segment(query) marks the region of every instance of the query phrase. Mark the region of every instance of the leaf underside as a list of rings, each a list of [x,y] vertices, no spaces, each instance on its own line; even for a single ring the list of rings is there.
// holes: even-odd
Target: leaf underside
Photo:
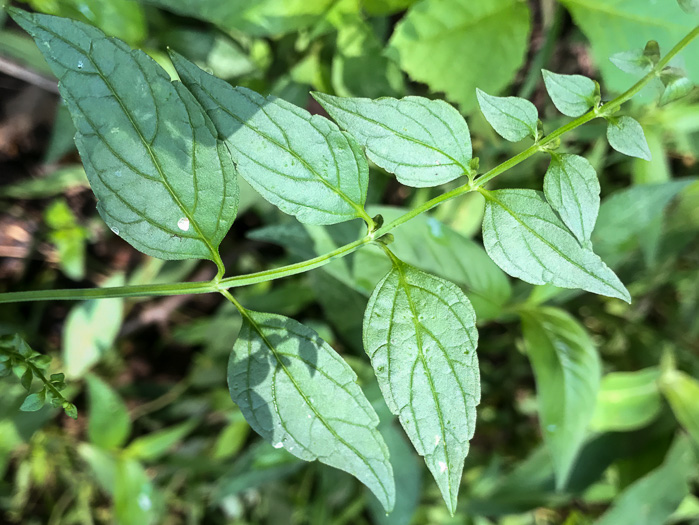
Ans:
[[[476,350],[478,337],[473,309],[463,292],[454,284],[399,262],[377,286],[368,303],[364,320],[364,344],[388,407],[397,416],[419,454],[423,456],[451,513],[455,511],[464,463],[475,428],[476,408],[480,400],[480,382]]]
[[[472,153],[470,136],[467,124],[457,110],[444,101],[412,96],[400,99],[382,98],[375,100],[364,98],[343,98],[317,93],[312,94],[340,126],[351,134],[366,148],[367,156],[376,164],[396,176],[401,183],[414,187],[430,187],[445,183],[468,173]]]
[[[271,96],[266,98],[244,87],[235,88],[226,82],[210,75],[182,57],[173,53],[172,60],[183,82],[192,92],[212,120],[222,140],[226,142],[234,158],[238,172],[266,199],[286,213],[295,215],[299,221],[312,224],[333,224],[363,216],[368,182],[368,164],[360,147],[355,140],[326,118],[308,112],[283,100]]]
[[[483,239],[486,250],[492,259],[507,273],[532,284],[551,284],[565,288],[580,288],[587,291],[621,299],[630,302],[630,295],[619,279],[594,252],[581,246],[540,193],[532,190],[515,189],[484,192],[487,200],[483,226]]]
[[[90,25],[68,19],[13,10],[13,15],[18,23],[32,35],[60,83],[60,90],[78,130],[75,139],[94,193],[98,199],[98,211],[112,230],[142,252],[164,259],[204,258],[216,260],[218,246],[230,227],[237,213],[238,191],[235,169],[228,151],[218,140],[214,126],[189,92],[181,84],[171,82],[166,72],[143,52],[131,49],[121,41],[109,37]]]
[[[228,383],[231,396],[253,429],[277,448],[284,448],[292,454],[307,461],[315,460],[350,473],[370,488],[388,512],[393,507],[395,498],[394,480],[386,445],[377,429],[378,417],[356,382],[356,375],[341,357],[311,329],[289,318],[279,315],[247,311],[244,316],[242,328],[232,351],[228,368]]]

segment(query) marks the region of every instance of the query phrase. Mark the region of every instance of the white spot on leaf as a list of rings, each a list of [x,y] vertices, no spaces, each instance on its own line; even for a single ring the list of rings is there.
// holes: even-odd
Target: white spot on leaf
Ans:
[[[188,218],[184,217],[183,217],[178,221],[177,226],[183,231],[188,231],[190,227],[190,222]]]
[[[438,464],[440,468],[440,473],[442,473],[446,472],[447,468],[447,464],[444,462],[440,461]]]
[[[109,228],[111,229],[111,230],[114,234],[119,235],[119,229],[116,227],[113,226]]]
[[[82,69],[84,64],[82,60],[79,60],[77,64],[78,69]]]
[[[276,449],[279,449],[283,447],[283,443],[281,442],[279,442],[275,444],[272,446]]]
[[[440,441],[440,439],[441,439],[439,435],[435,435],[435,445],[439,445]]]

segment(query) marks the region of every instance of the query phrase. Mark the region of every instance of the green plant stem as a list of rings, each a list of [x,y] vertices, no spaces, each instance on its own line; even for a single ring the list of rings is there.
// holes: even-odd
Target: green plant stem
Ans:
[[[651,71],[625,92],[599,108],[595,108],[550,133],[520,153],[498,165],[474,180],[427,201],[371,233],[373,221],[365,212],[361,218],[366,222],[370,232],[366,236],[323,255],[304,261],[264,271],[207,282],[192,282],[152,285],[140,285],[92,289],[52,290],[13,292],[0,294],[0,303],[8,303],[45,300],[79,300],[103,298],[157,296],[209,293],[218,291],[224,293],[227,288],[244,286],[277,279],[305,272],[323,266],[333,260],[350,254],[417,216],[447,201],[480,188],[496,177],[539,152],[545,150],[547,145],[558,139],[565,134],[594,119],[608,116],[644,88],[646,84],[659,75],[664,67],[683,49],[699,35],[699,26],[697,26],[666,54]],[[236,304],[232,296],[223,294]]]

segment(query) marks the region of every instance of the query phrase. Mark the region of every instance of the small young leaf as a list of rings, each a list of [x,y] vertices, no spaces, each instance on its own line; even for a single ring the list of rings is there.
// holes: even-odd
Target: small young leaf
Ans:
[[[665,86],[665,89],[661,97],[660,102],[661,105],[667,104],[683,97],[689,94],[693,90],[694,86],[692,82],[681,69],[675,68],[666,68],[661,75],[661,79]]]
[[[566,116],[577,117],[583,114],[591,108],[595,103],[595,98],[598,93],[598,87],[594,81],[582,75],[567,75],[554,73],[544,69],[542,71],[547,92],[558,110]]]
[[[29,360],[36,366],[41,369],[47,369],[51,362],[51,357],[47,355],[37,355]]]
[[[123,445],[131,433],[131,424],[125,404],[116,392],[105,382],[90,374],[87,378],[88,408],[88,424],[87,433],[91,442],[105,449],[115,449]]]
[[[551,454],[556,475],[556,485],[559,489],[564,487],[574,462],[586,435],[586,428],[594,412],[601,372],[600,360],[592,340],[584,328],[565,311],[555,308],[541,308],[522,313],[523,333],[528,355],[535,373],[540,423],[544,437]]]
[[[28,391],[31,389],[31,385],[33,380],[33,374],[32,369],[28,367],[25,372],[22,376],[20,381],[22,386]]]
[[[616,67],[625,72],[636,75],[641,75],[646,73],[651,70],[653,66],[651,61],[644,53],[643,49],[636,49],[613,54],[609,59]]]
[[[64,402],[62,406],[66,414],[67,415],[73,419],[77,419],[78,415],[77,409],[75,405],[71,403],[66,401],[67,402]]]
[[[307,461],[317,460],[350,473],[371,489],[388,512],[394,506],[395,494],[393,474],[386,445],[377,429],[378,417],[356,382],[356,375],[341,357],[311,329],[287,317],[245,310],[242,328],[232,351],[228,367],[228,384],[232,400],[238,404],[250,426],[276,448],[284,448],[292,454]]]
[[[551,162],[544,178],[544,193],[547,200],[583,246],[587,246],[594,228],[600,205],[600,185],[595,171],[591,164],[583,157],[570,154],[552,154]]]
[[[45,404],[46,398],[45,390],[40,391],[40,392],[28,395],[20,407],[20,411],[31,412],[40,410]]]
[[[234,157],[238,171],[263,197],[286,213],[295,215],[299,221],[312,224],[334,224],[366,215],[363,209],[368,185],[368,165],[361,148],[351,136],[343,132],[332,122],[275,97],[264,97],[244,87],[234,88],[229,84],[206,73],[184,58],[173,52],[172,60],[183,82],[191,91],[213,121],[220,137],[226,142]]]
[[[651,154],[641,126],[635,119],[626,116],[615,118],[610,118],[608,123],[607,132],[607,139],[612,148],[619,152],[629,156],[636,157],[649,161],[651,160]]]
[[[394,174],[401,183],[414,187],[429,187],[445,183],[468,173],[472,152],[469,130],[464,119],[456,109],[442,100],[430,100],[422,97],[382,98],[375,100],[364,98],[342,98],[313,92],[314,97],[338,123],[344,129],[351,133],[366,150],[368,158],[387,171]]]
[[[527,100],[516,97],[503,97],[491,96],[477,88],[477,96],[480,107],[485,117],[497,133],[508,141],[517,142],[528,136],[537,139],[537,130],[538,112],[535,106]]]
[[[476,351],[478,335],[475,325],[475,315],[468,299],[456,285],[426,273],[396,260],[393,268],[377,286],[368,303],[364,319],[364,344],[389,409],[396,414],[418,453],[423,456],[451,513],[455,511],[464,463],[475,428],[476,408],[480,400],[480,381]]]
[[[485,215],[483,221],[483,239],[486,250],[490,256],[505,272],[532,284],[551,284],[565,288],[578,288],[631,302],[629,293],[618,278],[594,252],[581,246],[558,217],[540,193],[532,190],[514,189],[483,192],[487,199]]]
[[[15,9],[10,11],[16,22],[32,35],[53,71],[60,80],[59,86],[77,129],[76,142],[93,190],[98,199],[98,211],[111,229],[140,251],[164,259],[205,258],[218,261],[218,246],[230,227],[237,213],[238,187],[233,163],[224,145],[217,141],[215,129],[192,95],[179,83],[172,83],[167,73],[141,50],[132,50],[121,41],[109,37],[94,27],[74,20],[24,12]]]

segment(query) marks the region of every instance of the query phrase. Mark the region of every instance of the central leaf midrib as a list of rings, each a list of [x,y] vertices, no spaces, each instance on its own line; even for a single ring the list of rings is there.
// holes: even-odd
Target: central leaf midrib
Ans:
[[[451,463],[449,459],[449,451],[447,445],[447,437],[440,400],[436,391],[431,371],[426,361],[424,354],[421,333],[421,324],[419,321],[417,311],[411,297],[408,284],[402,269],[399,263],[394,262],[395,266],[395,270],[398,274],[399,282],[400,286],[404,289],[407,301],[411,311],[414,328],[415,328],[419,359],[423,366],[425,371],[433,398],[435,403],[442,436],[442,446],[444,453],[448,471],[447,482],[450,498],[453,497],[453,488],[451,482]]]
[[[273,354],[279,368],[283,370],[287,377],[306,404],[313,412],[317,418],[336,439],[354,453],[366,466],[372,473],[382,488],[386,497],[386,501],[390,503],[390,496],[380,477],[370,463],[350,444],[340,436],[337,433],[334,429],[318,411],[310,401],[293,376],[287,368],[278,354],[276,349],[264,334],[256,321],[244,310],[243,314]],[[294,441],[300,442],[294,437]],[[312,452],[314,456],[318,455]]]
[[[161,182],[181,210],[194,228],[209,250],[214,261],[218,258],[218,252],[213,247],[206,236],[204,236],[197,222],[185,207],[173,190],[166,178],[158,159],[153,152],[151,146],[145,139],[141,131],[136,124],[131,114],[115,91],[90,53],[86,52],[79,47],[48,28],[43,27],[41,28],[47,32],[74,49],[87,58],[91,62],[98,74],[114,97],[137,134],[140,140],[147,150],[149,155],[161,178]],[[147,80],[147,77],[140,64],[131,52],[127,52],[129,56],[143,74]],[[151,87],[151,95],[155,103],[156,100]],[[181,100],[179,95],[173,87],[177,98]]]
[[[356,203],[350,198],[338,187],[332,185],[313,168],[300,156],[294,151],[280,143],[256,128],[250,125],[247,121],[242,119],[230,111],[227,106],[222,105],[218,100],[203,84],[199,84],[197,87],[206,93],[211,99],[217,103],[218,108],[222,110],[232,118],[249,129],[288,153],[305,166],[308,171],[314,175],[328,188],[338,195],[354,209],[358,212],[358,217],[362,217],[366,215],[364,208]],[[228,142],[229,138],[222,135],[219,130],[219,135],[224,141]],[[238,152],[239,148],[234,144],[231,144]],[[286,176],[279,172],[281,176]]]

